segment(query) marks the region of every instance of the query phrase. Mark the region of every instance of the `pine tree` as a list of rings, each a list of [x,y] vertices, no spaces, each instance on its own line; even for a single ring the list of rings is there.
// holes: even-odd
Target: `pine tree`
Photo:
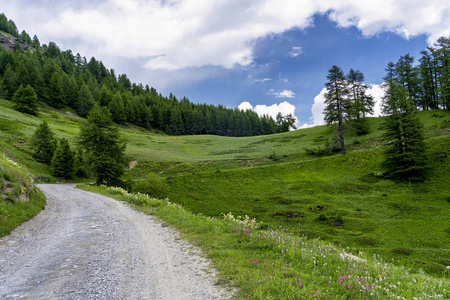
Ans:
[[[31,143],[33,147],[33,157],[37,160],[41,162],[50,165],[52,158],[57,146],[57,141],[47,122],[43,121],[39,126],[31,138]]]
[[[373,108],[375,104],[374,99],[371,95],[367,95],[367,91],[368,87],[364,83],[364,77],[363,73],[357,70],[350,69],[349,73],[347,76],[347,82],[349,86],[349,95],[351,120],[351,124],[349,125],[351,128],[358,136],[366,134],[369,132],[369,126],[365,116],[373,113]]]
[[[385,86],[386,92],[383,102],[383,113],[388,115],[383,125],[384,131],[384,137],[387,142],[387,148],[385,152],[385,160],[383,165],[387,173],[394,178],[412,180],[422,180],[425,176],[427,165],[427,157],[424,140],[422,125],[416,114],[416,109],[414,101],[407,91],[407,88],[389,81]]]
[[[86,117],[95,104],[94,98],[93,97],[88,87],[85,83],[83,83],[78,92],[77,101],[75,107],[78,114],[82,117]]]
[[[88,115],[88,119],[86,125],[81,127],[79,139],[79,143],[86,153],[88,157],[88,162],[92,170],[96,177],[96,184],[100,185],[105,184],[109,186],[121,184],[120,177],[124,171],[123,165],[124,161],[125,142],[121,138],[116,124],[112,121],[110,112],[108,108],[95,105]]]
[[[74,168],[75,176],[84,178],[88,178],[89,175],[86,164],[85,154],[81,147],[80,147],[75,151],[74,164]]]
[[[74,171],[74,154],[71,149],[68,140],[62,137],[59,144],[54,153],[52,160],[51,159],[52,174],[56,177],[67,179],[71,179]]]
[[[63,99],[63,91],[60,74],[58,72],[54,72],[51,77],[49,82],[48,91],[48,97],[52,106],[57,108],[61,108],[64,104]]]
[[[7,64],[3,77],[2,82],[1,88],[2,88],[4,96],[7,100],[11,100],[15,92],[17,91],[18,87],[18,80],[17,75],[11,64]]]
[[[337,130],[339,142],[342,154],[346,153],[345,149],[344,136],[346,129],[343,123],[350,119],[351,115],[349,112],[350,104],[348,97],[349,93],[347,82],[344,73],[341,68],[335,65],[330,69],[327,77],[328,81],[326,84],[327,90],[325,97],[325,108],[324,110],[325,120],[328,125],[336,123],[338,124]]]
[[[17,111],[35,116],[39,113],[37,109],[38,105],[37,100],[37,96],[33,88],[29,84],[24,88],[21,84],[18,89],[14,95],[12,100],[15,104],[14,103],[14,107]]]

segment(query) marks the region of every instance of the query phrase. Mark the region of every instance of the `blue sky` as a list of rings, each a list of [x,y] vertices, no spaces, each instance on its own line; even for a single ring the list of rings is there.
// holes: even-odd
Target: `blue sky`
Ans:
[[[327,72],[333,65],[337,65],[347,72],[351,68],[362,71],[375,96],[379,98],[382,94],[380,87],[387,63],[409,53],[418,59],[421,50],[430,45],[439,37],[450,35],[450,4],[440,0],[419,1],[381,0],[376,1],[336,0],[217,0],[213,1],[193,0],[70,0],[66,1],[44,0],[0,0],[0,7],[7,17],[13,19],[20,30],[25,29],[32,37],[35,33],[42,43],[55,42],[64,50],[69,49],[89,58],[93,56],[118,74],[126,73],[132,81],[153,86],[165,96],[171,92],[179,98],[185,96],[195,103],[221,104],[231,108],[250,108],[260,113],[293,113],[298,119],[298,127],[322,124],[323,95]]]

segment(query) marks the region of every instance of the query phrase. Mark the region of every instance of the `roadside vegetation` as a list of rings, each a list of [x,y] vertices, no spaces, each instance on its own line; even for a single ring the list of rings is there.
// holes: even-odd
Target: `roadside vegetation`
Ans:
[[[11,159],[3,153],[0,153],[0,238],[10,233],[14,228],[38,214],[45,207],[45,196],[34,186],[33,177],[28,170],[15,161]]]
[[[299,236],[288,228],[282,226],[272,227],[247,217],[235,217],[231,213],[215,218],[191,213],[182,206],[166,200],[159,200],[143,194],[132,194],[123,189],[103,186],[80,186],[80,188],[112,197],[118,200],[128,202],[138,210],[158,217],[165,223],[178,229],[184,237],[196,245],[202,247],[203,251],[212,261],[220,276],[219,283],[238,288],[235,299],[392,299],[413,299],[446,298],[450,292],[450,282],[447,275],[440,279],[429,276],[422,270],[414,274],[406,266],[398,266],[378,255],[370,252],[356,254],[353,249],[338,247],[328,242]]]

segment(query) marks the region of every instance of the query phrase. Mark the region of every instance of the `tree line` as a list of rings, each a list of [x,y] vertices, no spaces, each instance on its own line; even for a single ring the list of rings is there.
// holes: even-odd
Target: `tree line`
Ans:
[[[18,45],[13,53],[0,48],[0,97],[9,100],[15,99],[21,101],[21,107],[25,106],[28,100],[15,93],[23,94],[23,89],[33,89],[36,94],[37,101],[58,109],[71,108],[81,117],[87,117],[88,113],[96,104],[106,107],[110,110],[112,119],[116,124],[131,124],[164,132],[170,135],[188,135],[209,134],[225,136],[251,136],[284,132],[296,127],[293,115],[282,116],[280,113],[275,119],[267,115],[260,117],[255,112],[203,104],[195,104],[185,97],[178,99],[172,94],[165,97],[147,85],[132,83],[126,74],[116,75],[114,69],[107,69],[102,62],[93,57],[89,61],[78,53],[74,55],[71,50],[62,51],[54,42],[41,45],[36,35],[32,40],[24,30],[20,35],[14,23],[6,18],[4,14],[0,14],[0,29],[22,39],[34,49],[25,51]],[[37,113],[37,106],[33,104],[33,111]]]
[[[428,160],[422,125],[416,114],[417,110],[450,110],[450,38],[440,37],[436,44],[421,52],[422,56],[417,65],[410,54],[403,56],[395,63],[389,62],[385,70],[386,74],[383,85],[385,94],[382,100],[382,111],[387,117],[383,123],[383,136],[387,146],[384,155],[383,167],[388,175],[399,179],[418,180],[424,179],[427,169]],[[327,124],[336,126],[336,143],[342,154],[346,153],[345,149],[344,134],[351,131],[357,135],[366,135],[369,131],[366,115],[373,113],[374,100],[372,96],[367,94],[367,87],[364,83],[364,76],[361,72],[350,69],[349,73],[345,74],[342,69],[335,65],[329,70],[326,85],[324,116]]]

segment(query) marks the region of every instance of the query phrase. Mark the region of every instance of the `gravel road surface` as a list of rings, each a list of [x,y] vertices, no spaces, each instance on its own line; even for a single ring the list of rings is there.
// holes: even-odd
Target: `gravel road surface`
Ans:
[[[110,198],[80,190],[69,184],[47,184],[38,186],[47,196],[47,208],[33,219],[23,224],[8,236],[0,239],[0,299],[184,299],[224,299],[230,296],[226,290],[214,284],[214,275],[206,260],[198,255],[198,251],[184,241],[180,240],[174,231],[164,226],[152,217],[136,212],[124,204]]]

